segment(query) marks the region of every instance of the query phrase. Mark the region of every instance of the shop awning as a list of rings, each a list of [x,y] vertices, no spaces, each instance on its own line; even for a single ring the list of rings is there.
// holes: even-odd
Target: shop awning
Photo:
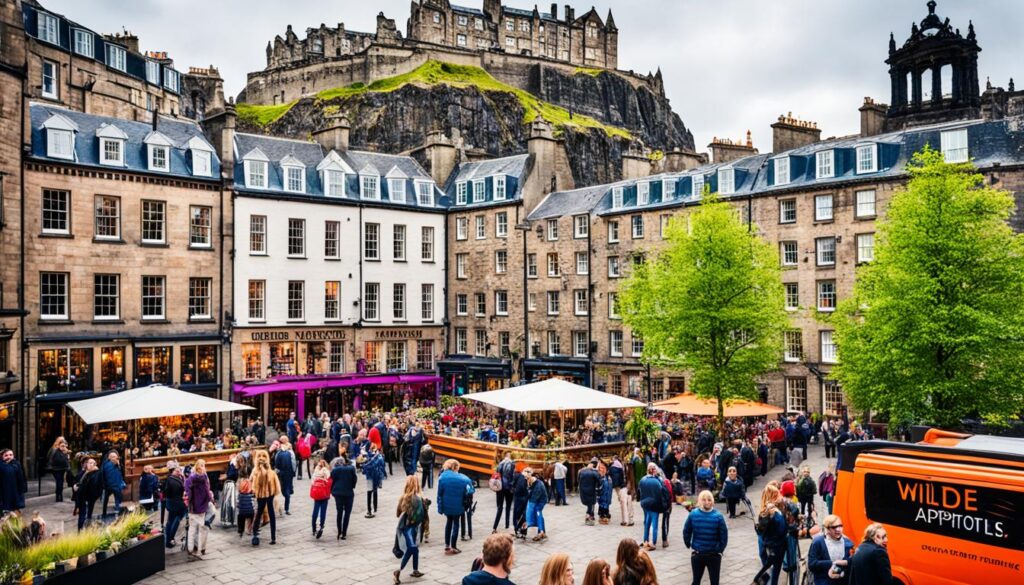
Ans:
[[[233,392],[245,396],[253,396],[273,392],[304,390],[313,390],[347,388],[371,385],[395,384],[418,385],[436,384],[442,380],[439,376],[424,374],[387,374],[375,375],[342,374],[336,375],[284,376],[265,381],[242,382],[233,384]]]
[[[146,386],[95,398],[67,403],[88,425],[108,422],[235,411],[240,410],[252,410],[252,407],[208,397],[158,384]]]
[[[598,391],[557,378],[551,378],[539,382],[493,391],[468,394],[463,397],[507,410],[520,412],[578,410],[599,410],[644,407],[643,403],[613,394]]]
[[[684,393],[676,396],[653,404],[653,408],[672,413],[700,416],[718,416],[718,411],[717,401],[713,399],[702,399],[691,393]],[[726,400],[724,406],[724,417],[767,416],[781,413],[784,409],[755,401],[736,399],[738,400]]]

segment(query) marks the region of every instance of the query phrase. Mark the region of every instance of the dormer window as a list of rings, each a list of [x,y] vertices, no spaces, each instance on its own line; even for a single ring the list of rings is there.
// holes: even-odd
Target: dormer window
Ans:
[[[773,159],[774,167],[775,185],[787,185],[790,181],[790,171],[789,156]]]
[[[485,199],[485,179],[478,179],[473,182],[473,203],[483,202]]]
[[[827,150],[816,153],[816,178],[820,179],[825,178],[831,178],[835,176],[834,157],[834,150]]]
[[[289,154],[282,159],[280,163],[282,174],[283,187],[285,191],[297,193],[305,193],[305,173],[306,167],[300,160]]]
[[[198,176],[208,177],[212,175],[211,152],[192,149],[193,175]]]
[[[967,128],[952,130],[942,132],[940,136],[941,148],[946,163],[963,163],[969,161],[968,141]]]
[[[330,196],[339,197],[344,195],[345,174],[339,170],[325,170],[324,175],[325,195]]]
[[[727,169],[720,169],[717,174],[718,180],[718,193],[725,195],[734,193],[735,189],[735,178],[734,169],[729,168]]]
[[[106,62],[108,66],[123,72],[126,72],[126,50],[122,47],[111,44],[106,44]]]
[[[506,177],[503,175],[494,176],[493,192],[494,190],[493,196],[494,200],[506,200]]]
[[[69,160],[74,160],[74,134],[77,130],[77,126],[68,118],[59,114],[53,114],[40,126],[46,133],[47,157]]]
[[[380,200],[379,187],[379,176],[375,175],[363,175],[361,177],[360,184],[361,190],[360,194],[362,198],[367,199]]]
[[[146,79],[148,83],[155,85],[160,85],[160,63],[146,59]]]
[[[647,182],[637,182],[637,205],[646,205],[649,203],[650,195],[650,184]]]
[[[433,192],[434,186],[432,182],[424,181],[417,181],[415,184],[417,195],[417,200],[419,205],[425,207],[434,207],[434,199]]]
[[[618,209],[624,207],[624,191],[622,187],[614,187],[612,190],[612,209]]]
[[[703,175],[695,175],[691,178],[692,182],[692,188],[691,193],[692,197],[696,198],[700,198],[703,194],[705,180]]]
[[[165,146],[148,145],[149,163],[149,170],[160,171],[169,171],[169,148]]]
[[[59,44],[59,35],[58,20],[56,16],[42,12],[37,12],[37,37],[41,40],[54,44]]]
[[[468,198],[468,188],[466,182],[460,182],[456,184],[456,205],[466,205]]]
[[[112,124],[103,124],[97,129],[96,133],[99,140],[99,146],[100,164],[118,166],[124,166],[124,149],[127,138],[126,134],[116,126]]]
[[[877,171],[877,144],[869,144],[856,147],[857,174],[868,173]]]
[[[268,171],[269,159],[259,148],[255,148],[243,157],[245,182],[247,188],[264,189],[268,188]]]
[[[675,196],[675,192],[676,180],[671,178],[665,178],[662,182],[662,202],[671,201]]]
[[[82,29],[73,29],[74,47],[75,53],[90,59],[94,57],[94,35],[89,31]]]
[[[179,92],[179,73],[173,69],[165,68],[164,73],[164,87],[174,92]]]
[[[406,203],[406,180],[402,178],[390,178],[388,182],[390,198],[391,202]]]
[[[346,195],[346,175],[355,173],[336,152],[332,150],[327,155],[317,166],[317,171],[321,173],[321,179],[323,186],[325,195],[332,197],[342,197]]]

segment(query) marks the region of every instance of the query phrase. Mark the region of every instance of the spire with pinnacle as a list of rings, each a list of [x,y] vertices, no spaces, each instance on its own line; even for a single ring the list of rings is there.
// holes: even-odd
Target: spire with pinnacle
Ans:
[[[617,31],[617,28],[615,24],[611,9],[609,9],[606,21],[606,28],[609,30]]]

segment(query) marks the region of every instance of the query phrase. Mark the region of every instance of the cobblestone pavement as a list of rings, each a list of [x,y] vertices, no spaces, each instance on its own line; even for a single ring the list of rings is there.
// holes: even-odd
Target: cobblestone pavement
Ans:
[[[313,539],[310,528],[312,504],[308,496],[309,480],[296,481],[291,515],[277,519],[277,545],[269,546],[269,526],[261,530],[261,546],[252,547],[247,538],[240,541],[235,530],[220,528],[217,522],[211,530],[205,560],[189,562],[179,547],[167,552],[167,569],[144,582],[153,584],[212,583],[236,585],[314,583],[385,585],[392,582],[391,573],[399,566],[391,552],[396,526],[394,512],[404,476],[398,464],[394,467],[399,476],[387,480],[380,494],[380,509],[375,518],[365,519],[365,496],[358,492],[347,541],[335,540],[334,505],[331,501],[322,540]],[[550,539],[542,543],[516,541],[516,559],[511,579],[519,585],[536,584],[544,560],[555,551],[569,553],[576,568],[577,582],[581,582],[586,564],[593,558],[602,558],[613,564],[617,545],[623,537],[641,537],[642,513],[638,504],[634,504],[636,526],[621,527],[619,508],[613,504],[610,525],[585,526],[584,507],[571,495],[568,507],[548,505],[544,511]],[[418,580],[408,576],[409,566],[401,579],[403,583],[428,585],[461,583],[492,524],[496,508],[495,498],[482,479],[477,494],[478,509],[474,517],[474,540],[461,543],[463,554],[445,557],[442,532],[444,520],[432,505],[430,541],[420,547],[420,569],[426,575]],[[728,521],[729,543],[722,565],[722,585],[747,585],[760,567],[753,523],[746,515]],[[688,512],[676,505],[671,516],[669,546],[651,553],[661,585],[689,584],[692,579],[688,551],[682,543],[682,528]],[[27,510],[41,510],[53,530],[75,529],[70,503],[54,504],[51,495],[30,499]],[[811,446],[808,461],[815,479],[827,464],[822,447]],[[761,489],[768,480],[780,477],[785,470],[777,466],[748,491],[756,508]],[[824,516],[824,503],[818,500],[819,519]],[[426,497],[435,501],[435,490],[426,490]],[[801,545],[805,552],[809,542],[804,540]],[[718,504],[724,514],[725,504]],[[362,476],[358,489],[364,486]]]

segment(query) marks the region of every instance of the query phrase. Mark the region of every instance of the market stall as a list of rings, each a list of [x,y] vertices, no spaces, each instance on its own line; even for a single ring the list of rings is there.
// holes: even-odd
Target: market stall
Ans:
[[[703,399],[692,393],[684,393],[652,404],[653,408],[671,413],[698,416],[718,416],[718,401],[713,399]],[[754,401],[741,399],[724,400],[724,417],[729,418],[767,416],[775,415],[783,412],[782,408]]]

